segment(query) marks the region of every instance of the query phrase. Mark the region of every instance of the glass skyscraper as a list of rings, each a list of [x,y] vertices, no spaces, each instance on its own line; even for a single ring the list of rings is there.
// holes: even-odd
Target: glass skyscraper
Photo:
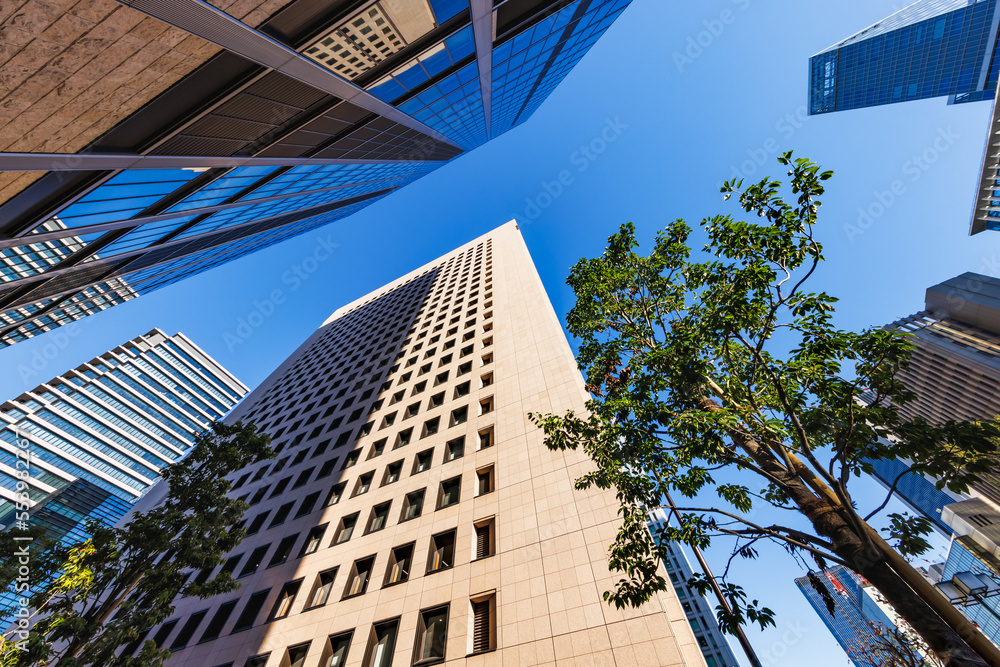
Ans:
[[[830,611],[825,600],[813,586],[807,576],[796,578],[795,583],[856,667],[880,667],[891,662],[889,656],[884,655],[865,640],[873,635],[874,628],[892,629],[896,626],[889,614],[893,612],[882,603],[878,603],[878,592],[856,573],[842,566],[836,565],[823,572],[815,573],[830,594],[834,605],[834,613]]]
[[[209,423],[224,416],[247,393],[249,389],[182,334],[169,336],[155,329],[0,405],[0,530],[17,524],[18,481],[28,482],[29,522],[43,525],[51,536],[73,542],[86,537],[84,519],[95,518],[114,525],[157,479],[164,468],[185,454]],[[24,469],[24,449],[29,453],[28,479],[22,479],[17,472]]]
[[[146,44],[107,71],[99,86],[82,72],[100,73],[92,63],[73,71],[71,54],[95,47],[94,41],[58,46],[67,72],[29,63],[10,94],[28,107],[8,120],[0,108],[7,136],[0,143],[0,347],[22,340],[254,251],[351,215],[466,152],[526,121],[631,0],[421,0],[362,2],[354,0],[250,0],[244,3],[149,0],[130,0],[93,10],[87,18],[112,36],[122,32],[115,54]],[[31,93],[55,77],[68,97],[81,90],[77,106],[55,94],[41,99]],[[86,118],[62,125],[54,137],[41,131],[63,117],[90,103]],[[144,71],[135,65],[156,57]],[[27,0],[26,12],[42,0]]]
[[[950,103],[993,99],[1000,65],[995,58],[998,25],[997,0],[921,0],[812,57],[809,66],[809,114],[818,114],[948,95]]]

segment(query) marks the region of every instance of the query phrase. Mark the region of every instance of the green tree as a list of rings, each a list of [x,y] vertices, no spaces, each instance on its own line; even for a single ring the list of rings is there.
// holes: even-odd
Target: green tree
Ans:
[[[742,180],[721,187],[727,201],[733,194],[755,222],[717,215],[701,222],[708,241],[701,253],[692,251],[691,228],[679,219],[658,234],[650,254],[640,255],[633,225],[623,225],[600,257],[578,261],[568,279],[577,300],[567,319],[568,331],[579,340],[578,362],[591,394],[587,415],[531,415],[551,449],[583,448],[597,465],[576,484],[617,490],[623,524],[611,549],[611,566],[625,575],[604,597],[619,606],[640,604],[668,585],[656,568],[666,555],[646,530],[646,509],[660,506],[670,490],[689,498],[712,490],[724,502],[681,507],[681,524],[663,528],[658,538],[708,547],[716,537],[734,538],[733,558],[755,558],[760,541],[775,541],[797,556],[845,565],[870,581],[913,627],[947,667],[987,664],[976,653],[989,654],[988,641],[952,607],[928,602],[936,592],[925,589],[903,557],[925,551],[929,522],[923,518],[892,514],[888,536],[895,549],[866,524],[873,514],[859,510],[848,489],[850,479],[872,471],[871,461],[903,456],[913,461],[913,470],[939,479],[938,486],[961,492],[998,462],[995,423],[955,422],[936,424],[902,418],[897,408],[912,397],[896,375],[906,365],[911,343],[896,333],[876,328],[857,333],[838,330],[832,320],[836,299],[822,292],[805,292],[805,284],[824,258],[814,232],[824,182],[833,174],[787,152],[777,160],[788,169],[789,186],[767,178],[744,189]],[[719,608],[719,623],[729,630],[743,623],[773,624],[772,611],[723,578],[723,590],[734,612]],[[791,511],[786,525],[753,522],[753,510],[762,504]],[[875,399],[869,404],[859,399],[868,390]]]
[[[241,523],[248,503],[226,496],[232,485],[225,476],[254,462],[274,457],[268,437],[243,424],[228,425],[217,422],[199,436],[187,455],[164,470],[162,476],[169,487],[164,501],[146,512],[136,512],[121,529],[94,522],[87,524],[92,537],[76,546],[32,550],[32,581],[45,581],[29,598],[33,626],[26,640],[18,642],[17,626],[6,632],[0,645],[0,666],[56,665],[63,667],[114,664],[124,667],[156,667],[171,654],[147,639],[134,657],[113,658],[118,648],[137,642],[147,630],[164,621],[173,611],[172,601],[179,595],[206,597],[239,589],[239,584],[225,571],[202,583],[187,582],[189,571],[216,567],[227,553],[238,546],[246,532]],[[13,529],[0,534],[0,547],[6,555],[19,548],[18,538],[28,534]],[[16,564],[7,562],[0,569],[0,585],[6,586],[16,580]]]

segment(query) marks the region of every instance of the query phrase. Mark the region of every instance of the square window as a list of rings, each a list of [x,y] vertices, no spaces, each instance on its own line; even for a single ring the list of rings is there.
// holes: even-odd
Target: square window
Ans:
[[[396,437],[396,441],[394,445],[393,449],[397,449],[405,446],[410,443],[412,436],[412,431],[413,431],[412,427],[399,432]]]
[[[482,356],[482,361],[481,365],[484,366],[491,364],[493,361],[493,353],[488,353],[483,355]]]
[[[387,440],[384,438],[372,444],[368,455],[367,460],[374,458],[381,455],[384,451]]]
[[[360,458],[361,453],[360,449],[352,451],[345,458],[343,469],[349,468],[357,464]]]
[[[429,408],[434,408],[443,405],[444,401],[444,392],[440,392],[430,398],[429,403]]]
[[[390,405],[397,403],[402,400],[405,394],[405,390],[400,390],[393,395],[390,401]]]
[[[494,476],[494,465],[489,466],[476,470],[477,479],[476,497],[490,493],[495,489]]]
[[[337,504],[341,500],[347,482],[340,482],[331,487],[330,491],[323,506],[331,506]]]
[[[365,534],[376,532],[386,527],[391,501],[374,506],[372,509],[367,528]]]
[[[355,513],[350,515],[343,517],[334,535],[333,541],[331,546],[342,544],[350,539],[353,533],[359,513]]]
[[[440,417],[436,417],[429,420],[424,423],[421,436],[423,438],[436,434],[439,429]]]
[[[455,399],[463,397],[470,393],[470,382],[465,382],[455,387],[455,391],[454,396]]]
[[[422,381],[415,384],[411,393],[411,395],[415,395],[423,392],[426,388],[426,381]]]
[[[461,479],[461,475],[441,482],[438,500],[438,510],[453,506],[459,503],[460,499]]]
[[[374,474],[374,472],[369,472],[359,476],[352,496],[353,497],[359,496],[369,491]]]
[[[353,565],[348,580],[343,597],[344,599],[365,593],[374,563],[374,556],[356,560]]]
[[[465,423],[468,419],[468,406],[463,406],[452,411],[450,419],[449,427],[451,427]]]
[[[300,558],[318,551],[326,530],[328,524],[321,524],[323,525],[313,527],[309,532],[298,557]]]
[[[485,374],[481,376],[481,388],[485,388],[493,384],[493,373],[491,372]]]
[[[454,566],[455,546],[456,530],[455,529],[435,535],[431,540],[431,548],[428,559],[427,570],[428,574],[448,569]]]
[[[419,473],[430,469],[432,461],[433,448],[418,453],[415,459],[413,471],[411,475]]]
[[[395,643],[399,622],[399,618],[383,622],[373,626],[362,667],[390,667],[395,649]]]
[[[403,460],[399,460],[387,466],[381,485],[382,486],[388,485],[396,482],[400,479],[403,464]]]
[[[478,432],[479,440],[478,449],[481,450],[493,446],[494,442],[494,426],[489,427]]]
[[[419,369],[418,376],[423,375],[431,371],[432,365],[433,364],[429,363],[424,365]]]
[[[492,396],[482,399],[481,399],[479,403],[479,415],[482,416],[488,414],[492,412],[494,408],[494,401]]]
[[[318,575],[312,592],[309,599],[308,609],[325,605],[329,598],[338,569],[337,567],[320,572]]]
[[[445,457],[444,462],[447,463],[455,460],[464,456],[465,436],[450,440],[445,446]]]
[[[404,419],[408,419],[416,416],[419,412],[420,403],[416,402],[408,406],[404,414]]]
[[[383,587],[405,582],[409,577],[409,572],[411,567],[414,548],[414,542],[410,544],[394,548],[390,555]]]
[[[290,513],[295,503],[293,500],[280,506],[268,527],[269,528],[282,524]]]
[[[434,386],[438,386],[447,382],[449,378],[449,372],[445,371],[437,375],[435,379]]]
[[[418,621],[413,658],[413,665],[420,665],[433,664],[444,660],[447,635],[448,605],[434,609],[421,611]]]
[[[400,522],[404,522],[419,517],[422,513],[423,501],[424,503],[425,489],[409,493],[405,496],[401,515]]]

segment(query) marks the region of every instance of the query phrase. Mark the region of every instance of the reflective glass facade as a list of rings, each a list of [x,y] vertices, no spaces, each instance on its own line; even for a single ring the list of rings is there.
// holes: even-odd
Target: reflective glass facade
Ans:
[[[1000,579],[1000,561],[980,546],[969,536],[957,537],[952,541],[942,573],[942,581],[950,581],[956,573],[965,572],[988,575],[996,579]],[[972,604],[968,606],[958,606],[959,610],[979,627],[988,638],[995,643],[1000,642],[1000,597],[984,598],[983,604]]]
[[[997,1],[991,0],[970,3],[965,0],[921,0],[810,59],[809,113],[817,114],[949,95],[954,103],[994,98],[999,64],[995,57],[997,27]]]
[[[894,623],[875,601],[877,593],[871,586],[854,572],[837,564],[824,572],[814,573],[822,582],[834,601],[835,613],[831,614],[823,597],[814,588],[807,577],[796,578],[795,583],[856,667],[880,667],[888,663],[890,656],[877,655],[875,651],[859,650],[859,642],[871,634],[873,623],[889,628],[894,627]]]
[[[890,460],[885,459],[870,461],[874,468],[875,477],[888,489],[895,483],[895,494],[922,515],[928,517],[938,529],[949,535],[952,530],[941,520],[941,512],[944,506],[962,499],[950,495],[944,491],[937,489],[934,483],[922,476],[914,473],[908,473],[899,477],[905,471],[909,470],[909,465],[897,459]]]
[[[21,192],[0,198],[0,347],[17,342],[283,240],[349,216],[477,146],[527,120],[631,0],[535,0],[495,3],[484,0],[409,0],[404,3],[291,0],[258,28],[302,56],[292,69],[239,59],[253,50],[253,30],[241,44],[227,39],[228,31],[201,33],[199,24],[183,25],[183,17],[165,17],[178,3],[145,3],[143,11],[211,41],[224,50],[79,153],[52,160],[52,170]],[[24,167],[13,160],[4,169],[14,171]],[[476,44],[488,45],[489,53],[478,53]]]

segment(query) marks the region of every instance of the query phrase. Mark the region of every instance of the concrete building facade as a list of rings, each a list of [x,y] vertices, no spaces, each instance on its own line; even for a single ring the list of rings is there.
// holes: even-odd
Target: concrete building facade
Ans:
[[[243,583],[240,591],[210,599],[179,599],[173,617],[145,637],[175,650],[170,666],[303,667],[383,667],[407,665],[706,665],[678,598],[671,591],[636,609],[617,610],[601,599],[618,577],[608,570],[608,549],[619,526],[614,493],[574,490],[574,480],[592,465],[583,452],[549,452],[526,413],[582,411],[587,395],[571,351],[515,223],[511,222],[339,309],[229,417],[253,422],[272,437],[278,457],[234,474],[234,494],[249,500],[248,536],[224,564]],[[155,503],[165,490],[153,489],[139,506]]]

